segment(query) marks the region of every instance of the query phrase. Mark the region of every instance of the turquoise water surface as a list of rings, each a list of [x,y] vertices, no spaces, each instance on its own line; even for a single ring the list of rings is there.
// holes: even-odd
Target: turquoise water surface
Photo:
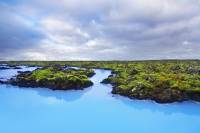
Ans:
[[[168,104],[160,104],[150,101],[131,100],[120,96],[113,95],[110,93],[111,89],[111,85],[104,85],[99,82],[109,76],[111,72],[107,70],[101,70],[95,69],[96,75],[90,79],[94,82],[94,86],[88,88],[83,91],[53,91],[43,88],[21,88],[9,85],[0,85],[0,133],[199,133],[200,129],[200,104],[192,102],[188,102]],[[18,70],[8,69],[10,70],[0,70],[0,77],[3,79],[8,78],[16,74]],[[23,67],[22,71],[29,70],[34,70],[35,68],[31,68]]]

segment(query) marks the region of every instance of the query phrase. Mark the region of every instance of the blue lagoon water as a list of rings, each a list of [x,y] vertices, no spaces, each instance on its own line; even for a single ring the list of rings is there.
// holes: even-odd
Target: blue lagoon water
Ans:
[[[200,129],[200,104],[192,102],[188,102],[168,104],[160,104],[150,101],[131,100],[120,96],[113,95],[110,93],[111,89],[111,85],[106,85],[99,83],[111,73],[107,70],[95,70],[97,74],[90,79],[94,82],[94,86],[88,88],[83,91],[53,91],[43,88],[21,88],[9,85],[0,85],[0,133],[171,133],[199,133]],[[16,74],[18,70],[12,70],[0,70],[0,76],[5,78]],[[36,68],[24,68],[22,70],[33,70]]]

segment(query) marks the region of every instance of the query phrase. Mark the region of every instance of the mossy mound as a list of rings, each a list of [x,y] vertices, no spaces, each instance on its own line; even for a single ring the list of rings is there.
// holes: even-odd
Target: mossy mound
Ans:
[[[9,82],[10,84],[19,86],[24,87],[44,87],[49,88],[55,90],[61,90],[78,89],[82,89],[90,86],[94,84],[88,79],[93,75],[94,75],[94,71],[90,69],[82,70],[84,69],[77,69],[79,70],[73,69],[68,69],[66,70],[64,69],[60,66],[50,66],[48,67],[44,67],[40,69],[35,70],[31,72],[27,72],[21,73],[14,79],[11,79]]]
[[[111,65],[114,75],[109,76],[108,78],[103,80],[102,83],[109,83],[113,85],[112,93],[118,94],[132,98],[141,99],[148,99],[153,100],[159,103],[168,103],[180,101],[191,100],[200,101],[200,63],[197,61],[191,62],[193,61],[187,62],[186,61],[180,62],[154,61],[156,62],[144,62],[128,63]]]

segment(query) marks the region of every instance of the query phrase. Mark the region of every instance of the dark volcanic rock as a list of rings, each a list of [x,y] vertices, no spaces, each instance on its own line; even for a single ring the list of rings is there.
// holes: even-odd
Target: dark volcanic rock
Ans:
[[[193,74],[200,74],[200,68],[198,68],[188,67],[186,71],[188,72],[186,73]]]
[[[155,89],[150,96],[150,99],[153,100],[154,100],[159,103],[168,103],[175,102],[180,101],[178,102],[186,100],[187,98],[183,92],[179,90],[173,89]]]
[[[132,99],[149,100],[153,100],[157,102],[158,103],[165,103],[180,102],[188,99],[188,96],[183,92],[179,90],[171,89],[158,89],[150,90],[143,88],[133,90],[123,89],[115,87],[114,87],[112,91],[113,94],[118,94],[124,96],[126,96]]]
[[[114,94],[118,94],[124,96],[126,96],[132,99],[149,100],[153,100],[157,102],[158,103],[164,103],[181,102],[187,100],[189,100],[200,101],[200,92],[189,92],[183,91],[176,89],[169,89],[171,88],[164,89],[156,88],[158,89],[149,90],[142,87],[138,87],[138,88],[132,90],[130,89],[124,89],[116,87],[113,87],[112,93]]]
[[[188,99],[189,99],[196,101],[200,101],[200,92],[196,92],[188,91],[186,93],[188,97]]]
[[[110,82],[108,78],[104,79],[100,82],[104,84],[109,84]]]

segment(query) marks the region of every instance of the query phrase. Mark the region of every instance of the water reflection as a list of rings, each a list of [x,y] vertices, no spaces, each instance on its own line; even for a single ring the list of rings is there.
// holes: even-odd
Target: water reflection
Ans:
[[[63,100],[67,102],[70,102],[75,101],[79,99],[83,96],[83,94],[87,92],[89,88],[88,88],[84,90],[71,90],[65,91],[57,90],[55,91],[43,88],[38,88],[35,90],[37,93],[37,94],[43,97],[53,97],[59,100]]]

